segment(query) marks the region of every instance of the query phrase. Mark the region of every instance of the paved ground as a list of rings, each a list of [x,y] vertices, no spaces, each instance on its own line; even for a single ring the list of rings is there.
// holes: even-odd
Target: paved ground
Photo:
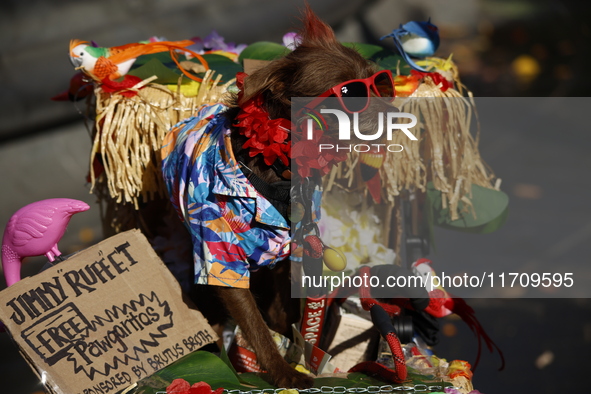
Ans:
[[[510,213],[506,225],[495,233],[484,235],[462,234],[440,229],[436,233],[437,251],[432,258],[436,269],[464,272],[468,270],[518,272],[574,272],[578,298],[552,299],[555,294],[505,290],[505,296],[515,297],[507,299],[474,299],[470,301],[483,325],[505,354],[507,365],[504,372],[495,371],[500,365],[498,356],[484,353],[475,378],[475,386],[485,393],[549,393],[574,391],[585,387],[586,358],[591,352],[591,302],[589,298],[591,238],[591,210],[588,205],[591,194],[591,183],[587,174],[591,161],[587,151],[591,140],[586,132],[586,123],[582,117],[591,102],[590,98],[554,99],[529,99],[520,105],[519,100],[511,99],[481,101],[483,126],[481,154],[503,180],[503,188],[510,196]],[[443,336],[435,351],[441,355],[473,361],[476,353],[474,336],[461,321],[447,321],[454,326],[442,330],[454,334],[451,338]],[[537,296],[550,297],[541,299],[522,298]],[[488,124],[487,118],[496,120]]]

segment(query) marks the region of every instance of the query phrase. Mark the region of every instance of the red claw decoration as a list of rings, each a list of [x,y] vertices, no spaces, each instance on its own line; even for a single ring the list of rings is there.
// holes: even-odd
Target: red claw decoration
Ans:
[[[403,383],[406,378],[406,368],[404,374],[404,379],[402,379],[396,371],[376,362],[370,361],[366,361],[352,367],[348,372],[360,372],[370,376],[376,376],[380,378],[389,382],[399,383]]]

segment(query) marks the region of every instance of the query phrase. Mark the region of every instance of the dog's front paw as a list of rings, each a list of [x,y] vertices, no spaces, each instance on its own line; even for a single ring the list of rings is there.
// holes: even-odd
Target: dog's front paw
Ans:
[[[280,371],[276,371],[272,376],[275,385],[280,388],[293,388],[304,389],[309,388],[313,386],[314,380],[311,376],[304,374],[290,367],[286,364],[287,368],[283,368],[282,367]]]

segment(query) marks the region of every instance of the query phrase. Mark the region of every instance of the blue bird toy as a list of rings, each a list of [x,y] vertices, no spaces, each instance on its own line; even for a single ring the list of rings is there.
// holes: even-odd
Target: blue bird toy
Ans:
[[[439,32],[437,27],[429,21],[423,22],[412,21],[400,26],[398,29],[394,29],[391,33],[381,37],[381,40],[388,37],[392,37],[396,47],[407,63],[415,70],[423,72],[429,72],[429,71],[417,65],[410,57],[421,58],[433,56],[440,44]]]

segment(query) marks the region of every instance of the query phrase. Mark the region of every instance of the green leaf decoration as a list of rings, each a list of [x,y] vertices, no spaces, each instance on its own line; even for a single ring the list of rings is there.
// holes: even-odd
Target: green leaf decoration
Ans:
[[[356,50],[366,59],[371,59],[378,53],[385,51],[383,47],[376,45],[361,43],[354,43],[346,42],[341,44],[345,46]]]
[[[227,353],[225,349],[226,348],[222,346],[221,348],[219,357],[234,374],[237,378],[238,376],[238,374],[235,369],[231,362]]]
[[[443,382],[439,379],[434,376],[430,375],[422,375],[416,372],[416,370],[409,367],[408,368],[407,378],[414,384],[440,385],[445,386],[451,386],[451,383]]]
[[[250,45],[243,50],[239,57],[240,64],[245,59],[268,60],[273,60],[284,56],[290,52],[290,50],[282,45],[274,42],[260,41],[262,42],[257,42]]]
[[[383,48],[383,47],[376,45],[360,43],[343,43],[344,46],[357,50],[364,58],[374,62],[382,69],[388,69],[396,73],[397,67],[401,75],[409,75],[411,69],[402,56],[391,50]]]
[[[269,382],[270,379],[266,373],[242,373],[238,376],[241,383],[247,385],[255,387],[259,389],[277,388]]]
[[[353,387],[381,386],[390,384],[395,387],[401,385],[385,381],[379,378],[363,374],[363,373],[356,372],[348,374],[347,379],[331,378],[319,378],[315,380],[314,387],[321,387],[320,383],[322,383],[324,379],[333,379],[335,382],[326,381],[327,385],[335,385],[344,386],[348,388]],[[443,382],[433,376],[421,375],[409,370],[407,376],[407,380],[403,385],[411,385],[422,384],[433,385],[450,386],[450,383]]]
[[[223,83],[235,78],[237,73],[243,71],[243,69],[241,65],[233,61],[229,58],[225,56],[216,54],[207,54],[202,56],[208,64],[209,68],[215,71],[216,75],[221,74],[222,78],[221,82]],[[201,64],[198,59],[193,58],[191,61]]]
[[[384,381],[380,379],[357,372],[347,374],[347,378],[319,378],[315,380],[314,387],[321,387],[322,383],[327,383],[323,385],[333,385],[344,386],[348,388],[354,387],[358,387],[379,386],[386,384],[391,384]],[[318,383],[321,386],[317,386]]]
[[[140,62],[138,67],[134,67],[138,62],[137,60],[133,68],[128,74],[136,76],[145,79],[155,75],[159,78],[153,82],[161,84],[177,84],[179,78],[182,74],[175,63],[171,59],[168,53],[157,53],[159,54],[148,55],[139,57]],[[242,66],[225,56],[214,54],[207,54],[202,56],[208,64],[209,68],[222,75],[221,83],[223,83],[235,78],[237,72],[242,71]],[[193,57],[190,61],[201,64],[200,60]],[[185,60],[184,55],[179,55],[179,62]],[[183,78],[183,83],[191,81],[189,78]],[[203,74],[197,74],[199,77]]]
[[[411,68],[406,62],[403,57],[391,51],[385,50],[377,54],[372,60],[382,69],[388,69],[392,71],[395,76],[398,70],[399,75],[410,75]]]
[[[180,71],[178,73],[165,66],[161,61],[156,58],[153,58],[146,63],[139,67],[129,72],[127,74],[136,76],[142,79],[145,79],[155,75],[159,78],[152,82],[162,84],[176,84],[181,74]]]
[[[427,186],[427,199],[430,210],[431,208],[430,218],[433,224],[444,228],[471,233],[482,234],[491,233],[501,227],[506,221],[508,214],[508,207],[509,199],[506,193],[472,184],[472,195],[470,199],[472,203],[475,216],[473,215],[472,210],[460,201],[458,208],[460,218],[456,220],[451,221],[448,208],[444,209],[442,207],[441,192],[435,189],[430,181]]]
[[[156,59],[164,65],[169,68],[176,68],[176,65],[170,56],[170,53],[167,51],[163,52],[158,53],[139,56],[133,64],[132,69],[138,68],[143,65],[154,59]],[[180,62],[181,61],[185,60],[184,54],[177,53]]]

